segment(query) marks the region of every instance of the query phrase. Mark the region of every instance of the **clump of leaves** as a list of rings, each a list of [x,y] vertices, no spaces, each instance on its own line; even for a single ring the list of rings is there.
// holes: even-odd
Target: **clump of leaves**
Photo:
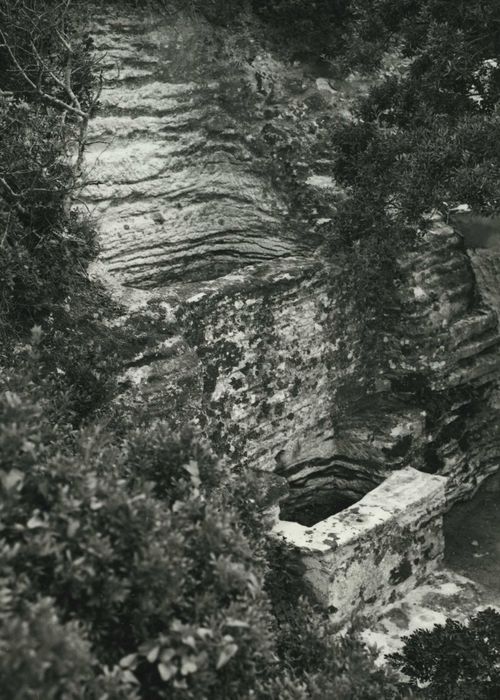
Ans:
[[[500,695],[500,614],[491,607],[475,614],[466,625],[450,619],[443,624],[439,624],[430,630],[421,629],[406,638],[402,652],[390,655],[389,658],[393,665],[408,676],[413,685],[425,687],[425,697],[437,700],[492,700]]]
[[[500,19],[497,3],[487,2],[480,8],[458,4],[451,10],[440,0],[428,0],[424,3],[388,2],[366,3],[362,1],[353,3],[349,30],[362,41],[386,42],[410,61],[405,71],[379,81],[356,105],[352,120],[332,126],[331,139],[334,155],[332,174],[348,196],[338,204],[331,226],[331,237],[324,249],[338,270],[332,278],[332,297],[338,301],[334,322],[336,336],[340,335],[337,357],[349,382],[362,391],[372,391],[377,374],[386,372],[405,323],[405,301],[400,293],[401,275],[399,260],[418,245],[419,235],[429,227],[433,213],[439,212],[446,221],[453,207],[466,204],[476,213],[492,215],[500,211],[500,166],[498,105],[500,80],[497,33],[492,29]],[[372,30],[380,28],[378,40]],[[394,6],[392,19],[387,12]]]

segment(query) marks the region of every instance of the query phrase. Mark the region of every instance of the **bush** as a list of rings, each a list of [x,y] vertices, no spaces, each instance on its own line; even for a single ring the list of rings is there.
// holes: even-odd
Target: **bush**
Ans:
[[[61,134],[61,118],[54,110],[31,106],[24,102],[0,97],[0,224],[2,232],[0,251],[0,334],[4,337],[13,324],[25,330],[60,305],[71,291],[82,283],[87,265],[97,251],[92,229],[80,220],[76,214],[67,211],[67,198],[75,185],[72,171],[67,162],[66,143]]]
[[[252,7],[255,13],[268,25],[272,28],[275,46],[277,38],[285,48],[293,55],[303,55],[318,59],[328,57],[340,50],[342,35],[346,21],[349,16],[349,3],[344,0],[317,0],[313,2],[305,3],[300,0],[252,0]]]
[[[440,212],[445,221],[455,206],[467,204],[476,214],[493,215],[500,211],[500,166],[498,105],[500,82],[500,69],[495,59],[498,54],[498,34],[492,29],[500,19],[498,3],[491,1],[480,6],[459,4],[451,8],[441,0],[427,0],[421,3],[383,1],[368,4],[361,0],[352,3],[348,28],[355,45],[354,52],[375,51],[391,47],[410,60],[407,69],[375,83],[367,95],[358,101],[353,118],[342,125],[332,124],[330,140],[334,151],[333,177],[345,188],[346,198],[339,203],[331,225],[331,237],[324,249],[333,263],[341,262],[332,280],[332,297],[339,300],[334,331],[340,338],[336,360],[345,372],[347,396],[354,387],[355,398],[374,389],[378,375],[399,364],[397,340],[405,331],[404,301],[399,292],[401,277],[398,260],[417,245],[419,236],[429,227],[430,213]],[[349,50],[345,59],[356,65],[356,58]]]
[[[80,624],[76,622],[60,623],[55,607],[50,599],[43,599],[28,603],[24,600],[17,581],[15,591],[5,588],[1,590],[0,611],[1,630],[0,635],[0,680],[3,697],[19,700],[35,700],[41,697],[48,700],[56,700],[62,697],[72,700],[80,700],[84,697],[90,700],[100,700],[104,697],[114,700],[133,700],[137,697],[134,686],[127,677],[127,673],[118,667],[113,672],[100,668],[92,653],[89,642]]]
[[[401,653],[389,655],[392,664],[409,677],[412,684],[419,684],[425,686],[425,697],[441,700],[492,700],[500,696],[500,614],[495,610],[488,608],[471,617],[467,625],[449,619],[443,624],[439,624],[430,630],[418,630],[405,639],[405,644]]]
[[[277,558],[271,573],[276,549],[268,543],[266,528],[256,508],[255,484],[226,471],[203,445],[187,432],[175,438],[163,423],[148,426],[145,414],[142,426],[112,434],[98,426],[77,432],[68,440],[65,425],[54,423],[45,388],[30,380],[26,369],[22,376],[3,371],[0,401],[0,443],[1,517],[0,566],[4,600],[12,600],[1,635],[2,644],[25,649],[11,669],[10,683],[25,665],[26,698],[42,673],[48,697],[56,697],[61,687],[70,698],[78,683],[92,699],[93,688],[108,683],[117,697],[169,698],[219,698],[318,697],[378,697],[399,697],[399,692],[387,675],[375,671],[362,645],[354,642],[336,642],[326,620],[303,601],[287,606],[288,592],[277,584],[282,573]],[[45,643],[44,655],[36,651]]]
[[[190,697],[206,693],[216,696],[238,696],[272,661],[272,620],[258,574],[263,565],[240,532],[236,515],[229,508],[223,514],[206,502],[199,491],[198,461],[184,462],[182,448],[174,449],[170,459],[173,480],[180,478],[176,492],[166,493],[151,482],[151,472],[127,482],[125,478],[143,441],[133,434],[121,445],[86,446],[80,456],[70,454],[47,421],[43,399],[6,391],[0,404],[3,500],[1,505],[3,529],[2,568],[7,580],[30,580],[23,596],[33,606],[40,595],[51,598],[65,621],[77,618],[86,627],[93,648],[102,664],[116,666],[127,655],[135,654],[137,660],[128,664],[147,689],[147,697]],[[149,461],[157,463],[174,443],[161,428],[149,450]],[[238,650],[238,664],[227,665]],[[154,489],[165,499],[154,498]],[[152,648],[160,649],[153,660]],[[189,482],[183,484],[182,471]]]

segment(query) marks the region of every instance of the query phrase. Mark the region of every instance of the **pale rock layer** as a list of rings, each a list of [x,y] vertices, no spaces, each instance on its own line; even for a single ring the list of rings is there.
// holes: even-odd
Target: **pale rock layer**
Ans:
[[[353,506],[309,528],[294,522],[279,521],[273,532],[299,551],[305,570],[305,576],[317,598],[330,613],[333,623],[343,624],[362,611],[363,616],[376,617],[385,606],[401,598],[429,576],[441,564],[444,553],[444,541],[442,525],[446,479],[440,476],[428,475],[411,468],[406,468],[397,471]]]
[[[137,10],[121,17],[110,8],[99,7],[93,14],[90,30],[102,59],[104,83],[98,116],[91,123],[87,156],[88,180],[81,198],[96,218],[100,234],[101,258],[108,270],[124,284],[149,289],[176,280],[187,281],[217,277],[235,268],[296,253],[301,247],[283,228],[282,221],[287,208],[271,187],[266,174],[256,164],[247,136],[221,102],[220,84],[209,79],[209,67],[196,64],[196,48],[203,40],[204,25]]]

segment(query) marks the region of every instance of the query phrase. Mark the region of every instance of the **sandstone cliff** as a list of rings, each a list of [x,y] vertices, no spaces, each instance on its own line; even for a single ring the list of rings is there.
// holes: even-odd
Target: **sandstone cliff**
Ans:
[[[172,21],[136,9],[120,16],[95,8],[92,32],[104,57],[105,83],[100,114],[94,121],[87,155],[90,180],[82,196],[98,221],[102,251],[96,270],[125,300],[138,297],[151,328],[142,331],[144,349],[125,371],[157,412],[180,422],[190,419],[200,426],[221,456],[285,478],[289,492],[282,504],[283,517],[310,522],[358,500],[393,470],[408,466],[449,477],[449,499],[461,497],[498,466],[500,451],[498,380],[500,376],[498,326],[500,275],[497,252],[487,249],[468,254],[460,234],[437,220],[415,250],[400,259],[405,281],[400,291],[405,309],[397,339],[401,351],[389,366],[379,391],[360,404],[349,405],[340,417],[332,405],[338,373],[335,361],[335,305],[330,282],[335,270],[325,262],[306,232],[302,237],[287,226],[287,204],[253,156],[246,133],[219,99],[224,81],[193,62],[192,49],[198,28],[185,19]],[[303,89],[321,101],[334,100],[320,74]]]

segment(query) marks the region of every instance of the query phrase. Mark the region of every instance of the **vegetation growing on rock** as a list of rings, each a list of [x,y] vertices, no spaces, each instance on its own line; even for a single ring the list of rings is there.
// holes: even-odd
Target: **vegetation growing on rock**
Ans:
[[[336,156],[333,171],[336,180],[346,188],[348,196],[340,205],[332,223],[331,254],[333,258],[342,250],[342,274],[336,278],[336,292],[340,298],[340,307],[346,309],[345,324],[358,324],[359,344],[354,348],[363,381],[372,386],[379,367],[373,368],[369,357],[385,358],[392,347],[385,340],[401,325],[402,309],[398,286],[400,279],[398,260],[403,252],[411,250],[429,225],[431,213],[438,211],[446,221],[454,207],[465,204],[478,213],[493,214],[499,210],[500,170],[498,104],[500,83],[497,25],[500,20],[498,4],[491,2],[477,6],[459,4],[453,7],[439,0],[429,0],[423,4],[382,2],[368,8],[358,3],[359,13],[352,27],[353,36],[358,38],[358,46],[376,48],[370,41],[370,29],[377,28],[377,53],[384,44],[398,51],[409,64],[400,74],[389,75],[375,84],[357,104],[351,121],[333,127],[332,142]]]

